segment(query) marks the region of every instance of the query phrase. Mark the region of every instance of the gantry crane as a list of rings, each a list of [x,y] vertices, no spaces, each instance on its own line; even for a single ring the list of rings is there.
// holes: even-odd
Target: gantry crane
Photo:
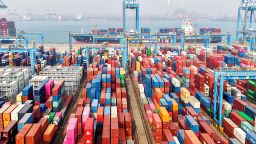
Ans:
[[[256,33],[256,23],[255,25],[256,19],[255,13],[256,9],[256,0],[241,0],[240,6],[238,8],[237,28],[236,37],[236,41],[245,42],[246,42],[248,38],[254,38]]]
[[[223,105],[222,104],[223,100],[224,80],[233,79],[241,79],[239,80],[248,79],[256,79],[256,71],[254,70],[237,70],[230,68],[222,68],[219,70],[215,70],[214,73],[214,109],[213,118],[222,132],[223,128],[222,127],[222,109]],[[219,94],[218,91],[218,80],[220,78],[220,85]],[[218,105],[218,115],[217,112],[217,102],[219,102]]]
[[[3,0],[0,0],[0,8],[7,8],[7,6],[1,1]]]
[[[123,26],[124,32],[127,32],[126,17],[126,13],[127,9],[135,10],[136,12],[136,22],[135,20],[136,24],[136,32],[139,32],[139,5],[138,0],[123,0]]]

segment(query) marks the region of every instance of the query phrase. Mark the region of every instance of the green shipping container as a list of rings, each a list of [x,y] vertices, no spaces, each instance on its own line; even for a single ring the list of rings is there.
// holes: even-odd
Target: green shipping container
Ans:
[[[229,118],[231,111],[232,110],[225,110],[225,111],[224,115]]]
[[[256,92],[248,88],[247,89],[247,94],[249,94],[255,96],[256,94]]]
[[[239,111],[238,114],[246,120],[248,121],[252,121],[253,119],[243,112],[241,111]]]
[[[250,131],[254,131],[254,128],[249,122],[245,121],[241,123],[241,129],[245,131],[246,133]]]
[[[52,123],[55,115],[55,112],[50,112],[49,118],[48,121],[50,123]]]
[[[151,56],[151,52],[152,53],[150,48],[149,50],[148,48],[147,52],[147,56]]]
[[[116,98],[111,98],[111,103],[112,105],[116,105]]]
[[[256,87],[256,80],[248,80],[247,83],[255,87]]]
[[[125,87],[125,83],[124,80],[121,80],[120,83],[121,83],[121,87]]]

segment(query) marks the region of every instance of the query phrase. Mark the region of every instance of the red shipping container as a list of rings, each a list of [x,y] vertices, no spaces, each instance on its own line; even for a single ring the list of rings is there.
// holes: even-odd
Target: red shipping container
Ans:
[[[41,118],[39,122],[37,123],[40,124],[41,124],[41,129],[43,133],[47,128],[49,123],[48,124],[48,119],[46,118]]]
[[[231,112],[230,115],[230,119],[239,127],[240,127],[242,122],[247,121],[236,112]]]
[[[178,125],[180,129],[186,129],[186,126],[185,121],[182,117],[180,120],[179,118]]]
[[[84,107],[84,99],[86,98],[79,98],[77,105],[77,107]]]
[[[94,119],[92,118],[88,118],[85,126],[84,127],[84,137],[85,141],[87,141],[93,139],[94,133]],[[90,142],[93,143],[93,141]]]
[[[214,132],[210,126],[204,121],[201,121],[199,122],[200,126],[200,132],[205,133],[207,133],[212,139],[214,136]]]
[[[119,115],[118,116],[119,128],[125,128],[124,125],[124,120],[125,118],[123,113],[121,112],[117,114]]]
[[[240,111],[244,111],[244,106],[245,108],[246,103],[240,99],[236,98],[234,100],[233,109],[236,109]]]
[[[177,136],[178,129],[179,129],[177,125],[172,122],[168,123],[170,124],[169,127],[170,130],[172,135],[175,136]]]
[[[110,144],[111,141],[109,140],[111,139],[110,136],[110,126],[109,125],[105,125],[105,123],[103,127],[102,138],[102,144]]]
[[[97,122],[98,122],[102,123],[104,119],[103,120],[104,114],[104,107],[99,106],[98,108],[97,117]]]
[[[104,126],[110,126],[110,122],[111,120],[109,115],[104,115]]]
[[[114,138],[118,138],[118,118],[111,118],[111,139]]]
[[[78,130],[76,131],[78,131],[78,135],[80,135],[82,132],[82,119],[83,109],[85,108],[81,107],[78,107],[75,114],[75,119],[76,117],[78,122],[77,125]]]
[[[200,138],[199,138],[202,143],[205,144],[215,144],[214,140],[208,135],[210,134],[204,133],[200,133]]]
[[[119,137],[119,141],[125,141],[126,140],[125,137],[125,129],[123,128],[119,128],[119,135],[118,133]]]
[[[224,132],[230,137],[234,137],[234,129],[238,126],[233,125],[235,124],[230,123],[230,119],[226,118],[223,119],[223,124]]]
[[[170,125],[168,121],[168,123],[164,123],[163,121],[163,129],[169,129],[169,125]]]
[[[111,138],[111,144],[118,144],[118,138]]]
[[[174,142],[174,139],[172,135],[170,130],[168,129],[163,129],[163,140],[166,141],[170,142]]]
[[[130,113],[125,113],[125,128],[127,129],[128,128],[132,128],[131,118]]]
[[[127,94],[126,96],[126,88],[121,88],[121,90],[122,98],[126,98]]]
[[[174,111],[173,109],[172,116],[172,121],[174,122],[178,122],[178,111]]]
[[[194,110],[192,107],[187,107],[185,108],[186,112],[186,116],[188,114],[192,116],[194,119],[198,120],[198,115]]]

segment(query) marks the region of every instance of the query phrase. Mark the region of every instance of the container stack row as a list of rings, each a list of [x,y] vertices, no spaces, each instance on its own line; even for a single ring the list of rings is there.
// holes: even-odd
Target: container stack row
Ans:
[[[68,95],[74,95],[77,91],[79,87],[81,84],[81,80],[83,76],[84,71],[83,67],[73,66],[66,67],[64,66],[46,66],[44,70],[39,73],[39,77],[46,77],[50,79],[53,79],[57,81],[65,81],[64,85],[65,91]],[[35,84],[37,80],[37,76],[30,80],[32,81],[30,82],[35,81]]]
[[[233,58],[238,56],[228,55],[226,51],[219,50],[207,52],[203,49],[190,47],[188,52],[181,52],[181,56],[177,56],[177,51],[173,48],[163,48],[159,50],[159,54],[150,56],[147,55],[146,49],[139,51],[135,51],[131,53],[131,68],[133,75],[133,80],[138,82],[138,86],[140,98],[147,116],[148,124],[151,126],[154,138],[156,143],[186,143],[184,144],[207,143],[255,143],[255,105],[249,101],[248,90],[251,97],[255,96],[254,95],[255,80],[228,80],[224,81],[223,108],[222,114],[223,118],[223,126],[226,137],[217,132],[213,128],[211,122],[213,118],[213,98],[214,76],[213,69],[225,66],[227,67],[238,66]],[[249,68],[255,65],[249,58],[245,60],[250,63],[239,66]],[[217,63],[206,61],[211,57]],[[245,59],[239,57],[239,62]]]
[[[87,71],[87,85],[83,88],[81,97],[77,103],[76,112],[72,114],[69,119],[68,125],[66,129],[66,137],[64,141],[65,144],[88,143],[118,144],[119,143],[133,143],[133,139],[132,131],[133,131],[131,115],[129,111],[127,97],[127,91],[125,87],[125,70],[118,65],[111,64],[112,61],[116,61],[113,57],[110,59],[104,60],[104,65],[99,61],[89,65],[89,69]]]
[[[3,99],[10,99],[8,100],[14,99],[17,94],[27,85],[29,80],[31,76],[31,72],[29,68],[25,67],[16,67],[10,68],[6,67],[8,68],[1,68],[0,71],[0,98]]]
[[[12,102],[6,102],[3,104],[1,104],[0,113],[0,131],[1,135],[0,142],[2,144],[14,143],[21,144],[35,144],[52,143],[56,134],[62,123],[63,118],[67,115],[67,111],[70,107],[71,101],[72,103],[73,96],[65,94],[64,87],[64,81],[60,81],[48,80],[46,79],[42,81],[37,83],[33,83],[37,86],[28,85],[23,89],[21,93],[16,96],[16,101]]]

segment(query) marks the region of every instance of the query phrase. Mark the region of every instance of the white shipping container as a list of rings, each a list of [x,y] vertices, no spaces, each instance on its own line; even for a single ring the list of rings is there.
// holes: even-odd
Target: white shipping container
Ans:
[[[140,93],[144,93],[144,88],[143,84],[138,84],[138,86]]]
[[[232,110],[232,108],[231,104],[230,104],[226,101],[223,99],[223,103],[225,111],[226,110]]]
[[[254,128],[254,132],[256,132],[256,115],[255,117],[255,121]]]
[[[245,144],[246,133],[240,128],[235,128],[234,131],[234,136],[243,144]]]
[[[140,56],[138,56],[138,59],[141,63],[143,60],[144,59]]]
[[[14,120],[18,121],[19,120],[18,117],[18,112],[23,108],[25,104],[21,104],[17,106],[11,113],[11,120],[14,121]]]
[[[153,62],[154,64],[154,59],[152,58],[150,58],[152,64]]]
[[[193,108],[200,108],[200,102],[196,97],[192,96],[189,97],[189,102]]]
[[[173,136],[173,138],[176,144],[180,144],[180,143],[177,137],[175,136]]]
[[[209,86],[206,84],[204,84],[204,90],[205,92],[209,92]]]
[[[117,107],[115,106],[111,106],[111,117],[116,118],[117,118]]]
[[[176,87],[181,87],[180,81],[176,78],[172,78],[172,84]]]

